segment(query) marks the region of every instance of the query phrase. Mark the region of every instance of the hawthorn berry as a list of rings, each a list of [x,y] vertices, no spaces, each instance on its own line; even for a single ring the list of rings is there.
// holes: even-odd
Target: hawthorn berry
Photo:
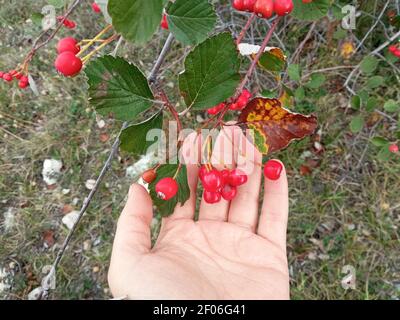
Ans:
[[[231,110],[242,110],[247,105],[249,100],[251,97],[251,93],[246,89],[244,89],[241,94],[235,102],[236,103],[232,103],[229,108]]]
[[[213,192],[206,190],[204,190],[203,195],[203,197],[206,203],[213,204],[217,203],[221,200],[221,196],[222,197],[220,192]]]
[[[278,161],[274,160],[270,160],[265,164],[264,169],[264,176],[270,180],[274,180],[272,181],[278,180],[280,176],[283,169],[283,168],[282,164]]]
[[[203,175],[202,182],[204,189],[211,192],[219,192],[222,186],[222,179],[221,175],[219,171],[215,169],[211,169],[213,170],[208,171]]]
[[[80,47],[76,44],[78,43],[77,40],[71,37],[66,37],[68,38],[64,38],[59,41],[57,47],[57,51],[59,54],[64,52],[69,51],[75,54],[76,54],[80,51]]]
[[[254,6],[254,12],[259,16],[267,19],[271,17],[274,13],[274,4],[273,0],[257,0],[256,4]]]
[[[284,16],[292,12],[293,8],[294,8],[293,1],[291,0],[280,0],[274,2],[274,6],[273,9],[278,16]]]
[[[96,13],[100,13],[101,12],[101,8],[99,6],[96,2],[93,2],[91,6],[93,11]]]
[[[4,72],[0,71],[0,79],[2,79],[4,75]]]
[[[225,169],[220,172],[222,180],[224,185],[229,183],[230,170],[226,169]]]
[[[207,109],[207,113],[211,115],[215,115],[221,112],[226,106],[226,104],[225,103],[221,103],[211,108]]]
[[[243,4],[245,11],[253,12],[254,10],[255,2],[256,4],[257,0],[243,0]]]
[[[29,86],[29,82],[26,82],[21,80],[18,82],[18,86],[22,89],[24,89],[28,87]]]
[[[73,76],[77,74],[81,71],[82,67],[82,62],[80,58],[76,57],[74,53],[67,51],[62,53],[57,57],[57,58],[55,62],[55,66],[58,71],[62,74],[66,76]]]
[[[166,177],[157,182],[156,187],[155,185],[155,190],[158,197],[163,200],[168,200],[172,198],[177,194],[178,190],[178,183],[174,179],[170,177]]]
[[[241,170],[239,169],[235,169],[230,172],[230,174],[228,180],[229,185],[236,187],[242,185],[246,183],[248,179],[247,175]]]
[[[20,81],[29,83],[29,80],[27,76],[23,75],[22,75],[20,79]]]
[[[8,82],[11,82],[13,79],[12,75],[9,73],[4,73],[3,75],[3,79]]]
[[[393,52],[395,53],[393,53],[396,57],[400,58],[400,49],[395,49],[397,50]]]
[[[162,18],[161,24],[161,28],[167,30],[169,29],[169,27],[167,19],[167,15],[165,13]]]
[[[200,180],[202,181],[204,176],[204,174],[205,174],[209,171],[206,165],[202,165],[199,170],[199,171],[198,175]]]
[[[230,201],[234,199],[237,193],[237,189],[236,187],[229,184],[225,184],[221,190],[221,195],[225,200]]]
[[[150,169],[146,171],[142,174],[142,178],[146,183],[150,183],[152,182],[156,179],[157,175],[155,170],[154,169]]]
[[[393,53],[397,50],[397,46],[396,45],[393,45],[389,46],[389,50],[392,54]]]
[[[8,72],[11,76],[15,76],[17,73],[17,71],[16,70],[12,70]]]
[[[18,72],[15,74],[15,78],[19,80],[21,79],[23,75],[21,74],[23,73]]]
[[[236,10],[241,11],[245,11],[245,9],[246,9],[244,4],[244,0],[234,0],[232,5]]]
[[[399,151],[399,146],[396,144],[391,144],[389,147],[389,151],[392,153],[398,153]]]

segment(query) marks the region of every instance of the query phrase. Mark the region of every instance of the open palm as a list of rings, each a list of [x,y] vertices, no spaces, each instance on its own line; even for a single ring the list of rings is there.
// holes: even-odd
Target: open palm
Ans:
[[[263,204],[259,215],[259,194],[261,187],[261,165],[256,165],[249,176],[248,182],[239,188],[236,198],[230,202],[223,200],[217,204],[208,204],[201,200],[198,222],[194,220],[198,169],[196,165],[188,165],[188,180],[191,191],[190,199],[182,206],[178,206],[170,217],[163,219],[160,233],[155,246],[151,249],[150,224],[153,216],[151,199],[144,187],[135,184],[131,187],[127,203],[119,220],[113,250],[109,274],[109,284],[114,296],[127,296],[131,299],[289,299],[289,280],[286,253],[286,230],[288,210],[287,176],[284,171],[278,181],[265,180]],[[240,161],[240,156],[247,154],[240,147],[236,148],[234,143],[225,144],[223,152],[220,144],[227,139],[227,132],[218,137],[213,153],[213,164],[218,168],[222,153],[235,153],[235,166],[243,168],[249,160],[245,155],[244,161]],[[233,129],[228,129],[228,141],[236,141],[241,132]],[[256,153],[254,163],[260,163],[261,156]]]

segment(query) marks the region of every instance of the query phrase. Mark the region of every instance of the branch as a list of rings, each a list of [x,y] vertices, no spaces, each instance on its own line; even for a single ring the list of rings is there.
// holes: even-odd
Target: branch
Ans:
[[[92,200],[103,180],[106,174],[111,167],[111,163],[118,151],[120,143],[120,133],[128,126],[128,122],[124,122],[118,135],[112,146],[110,153],[97,179],[93,188],[84,202],[80,211],[77,219],[68,234],[61,248],[58,252],[56,258],[48,275],[44,278],[40,287],[41,291],[37,298],[38,300],[43,299],[47,300],[52,281],[56,275],[57,268],[76,229],[79,223],[90,204]],[[170,34],[167,39],[160,54],[157,59],[153,68],[148,78],[149,81],[155,82],[159,70],[171,46],[173,36]],[[116,55],[116,50],[112,53]]]
[[[257,17],[256,13],[252,13],[252,14],[249,18],[247,22],[240,33],[236,41],[236,44],[239,45],[243,39],[245,35],[247,30],[248,30],[251,25],[251,24],[256,17]]]
[[[258,62],[273,34],[275,29],[276,29],[277,25],[281,19],[281,17],[279,17],[274,20],[266,36],[263,41],[261,46],[256,56],[252,62],[245,76],[237,89],[235,94],[232,100],[236,100],[243,90],[248,81],[255,69]]]

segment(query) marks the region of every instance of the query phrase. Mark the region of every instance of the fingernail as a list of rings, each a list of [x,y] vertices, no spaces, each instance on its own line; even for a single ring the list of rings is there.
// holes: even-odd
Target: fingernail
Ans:
[[[272,180],[274,181],[279,179],[283,169],[282,163],[276,160],[270,160],[265,164],[264,169],[264,176],[270,180]]]

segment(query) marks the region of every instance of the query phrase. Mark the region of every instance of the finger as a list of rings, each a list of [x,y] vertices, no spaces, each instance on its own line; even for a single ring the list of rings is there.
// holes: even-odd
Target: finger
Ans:
[[[113,248],[113,258],[123,259],[127,255],[136,255],[148,252],[151,247],[151,240],[150,225],[153,217],[152,206],[152,201],[146,189],[142,186],[134,183],[130,188],[128,198],[125,206],[118,221],[118,223]]]
[[[192,133],[185,139],[180,152],[180,162],[186,165],[187,173],[187,177],[188,183],[190,190],[190,196],[183,206],[179,204],[175,207],[174,213],[167,219],[194,219],[195,212],[196,206],[196,195],[198,180],[198,167],[197,163],[199,162],[198,157],[199,146],[201,142],[200,136],[196,133]]]
[[[211,163],[216,169],[221,170],[225,168],[234,168],[234,149],[233,145],[235,140],[235,127],[231,127],[224,127],[219,134],[216,139],[211,159]],[[219,202],[214,204],[209,204],[202,198],[200,207],[199,216],[199,220],[206,220],[227,221],[228,213],[230,202],[223,199]]]
[[[279,179],[275,181],[265,178],[263,204],[259,221],[258,232],[259,235],[267,239],[271,242],[286,250],[286,236],[288,216],[288,186],[286,172],[283,163],[280,162],[283,168]]]
[[[238,191],[236,196],[231,203],[228,220],[230,222],[249,229],[254,232],[255,232],[258,219],[259,195],[261,186],[262,170],[261,171],[262,156],[256,148],[246,137],[242,132],[240,132],[237,157],[237,169],[248,175],[248,181],[244,184],[238,187]]]

